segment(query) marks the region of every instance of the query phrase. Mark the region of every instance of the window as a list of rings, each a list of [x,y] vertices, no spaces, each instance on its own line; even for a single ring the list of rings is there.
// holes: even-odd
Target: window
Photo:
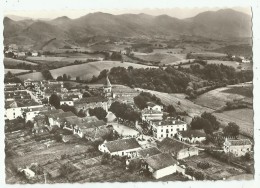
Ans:
[[[163,132],[163,129],[161,129],[161,132]]]

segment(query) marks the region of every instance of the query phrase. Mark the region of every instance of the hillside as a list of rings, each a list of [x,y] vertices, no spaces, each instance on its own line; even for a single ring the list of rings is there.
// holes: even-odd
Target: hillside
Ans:
[[[45,43],[56,37],[54,48],[55,47],[60,47],[66,44],[66,41],[71,41],[76,44],[81,44],[89,41],[91,37],[100,36],[123,37],[128,37],[143,38],[141,37],[152,38],[158,36],[171,37],[182,36],[180,35],[206,37],[213,39],[225,39],[247,37],[252,37],[251,24],[251,18],[249,15],[230,9],[223,9],[225,10],[214,11],[210,11],[198,14],[197,16],[187,19],[179,19],[171,17],[167,15],[153,16],[145,14],[131,14],[115,15],[99,12],[95,13],[91,13],[76,19],[71,19],[65,16],[48,21],[28,20],[15,21],[6,17],[4,20],[4,32],[5,44],[16,42],[19,45],[32,44],[39,48]]]

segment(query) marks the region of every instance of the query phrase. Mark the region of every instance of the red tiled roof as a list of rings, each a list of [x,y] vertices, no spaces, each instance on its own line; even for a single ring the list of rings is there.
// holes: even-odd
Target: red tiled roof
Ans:
[[[170,154],[164,153],[159,153],[161,154],[154,155],[145,159],[146,163],[153,169],[155,170],[159,170],[170,166],[173,165],[177,164],[177,160],[174,159]]]

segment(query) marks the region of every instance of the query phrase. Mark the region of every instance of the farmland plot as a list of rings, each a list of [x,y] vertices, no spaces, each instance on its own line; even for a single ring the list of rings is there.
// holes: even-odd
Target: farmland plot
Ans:
[[[65,73],[75,79],[77,77],[79,77],[84,80],[88,80],[92,78],[94,76],[98,76],[100,72],[101,71],[105,69],[110,69],[113,67],[120,67],[129,68],[127,67],[132,66],[135,68],[147,68],[151,66],[142,65],[126,62],[122,63],[118,61],[98,61],[96,62],[92,62],[85,64],[76,65],[68,66],[56,69],[54,69],[50,71],[55,79],[56,78],[59,76],[64,74]]]
[[[18,78],[19,78],[23,81],[27,79],[29,79],[39,81],[44,80],[44,78],[41,72],[33,72],[35,73],[30,73],[18,76]]]
[[[31,65],[36,65],[38,64],[34,63],[24,60],[9,58],[5,57],[4,60],[4,65],[16,65],[22,63],[28,64]]]

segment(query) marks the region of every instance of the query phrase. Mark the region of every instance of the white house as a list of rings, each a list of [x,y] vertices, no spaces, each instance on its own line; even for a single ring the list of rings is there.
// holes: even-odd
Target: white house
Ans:
[[[72,99],[71,100],[69,99],[61,99],[60,101],[60,105],[63,105],[74,106],[74,103]]]
[[[183,121],[179,120],[171,119],[168,119],[164,120],[156,120],[150,121],[150,125],[151,125],[153,133],[153,136],[158,139],[161,139],[169,137],[173,137],[180,131],[186,131],[187,129],[187,123]]]
[[[163,106],[156,104],[152,102],[147,102],[147,109],[152,110],[158,111],[162,112],[163,108]]]
[[[92,131],[96,129],[107,125],[106,124],[103,120],[98,120],[96,121],[87,122],[83,121],[78,123],[73,127],[73,133],[76,134],[82,138],[84,137],[86,133],[92,130]]]
[[[173,158],[170,154],[164,153],[159,153],[161,154],[154,155],[150,157],[144,159],[147,164],[146,168],[150,171],[155,179],[158,179],[171,174],[175,173],[177,170],[177,160]]]
[[[34,172],[30,169],[29,168],[25,168],[25,169],[20,170],[20,172],[23,172],[27,179],[31,179],[31,178],[35,177],[35,172]]]
[[[244,59],[243,58],[242,63],[250,63],[250,60],[246,59]]]
[[[16,117],[21,117],[23,118],[25,114],[24,114],[26,110],[30,110],[28,109],[43,107],[43,105],[39,105],[39,104],[31,100],[25,100],[17,101],[13,100],[15,101],[6,101],[5,108],[5,119],[7,119],[12,120],[18,118]]]
[[[31,108],[27,110],[25,110],[25,121],[28,122],[26,121],[31,121],[33,122],[35,117],[41,112],[47,111],[52,109],[51,108],[45,107],[39,107],[37,108]]]
[[[197,130],[189,130],[185,131],[182,131],[177,133],[178,139],[182,141],[186,141],[190,143],[192,143],[201,142],[206,140],[206,136],[205,132],[204,132]]]
[[[137,156],[137,151],[141,149],[141,147],[135,138],[130,138],[128,139],[123,139],[112,141],[108,141],[110,142],[104,141],[104,143],[100,145],[99,145],[98,149],[102,152],[104,153],[108,153],[112,155],[125,156],[132,158]]]
[[[37,55],[38,57],[38,52],[32,52],[32,54],[31,52],[32,56],[36,57]]]
[[[245,155],[247,152],[251,152],[252,148],[252,143],[249,139],[245,139],[233,140],[226,138],[224,144],[223,143],[223,148],[225,153],[232,153],[237,157]]]
[[[162,120],[163,118],[163,112],[156,110],[149,109],[145,108],[146,109],[142,110],[141,114],[143,122],[144,121],[148,121],[148,122],[152,120]]]

